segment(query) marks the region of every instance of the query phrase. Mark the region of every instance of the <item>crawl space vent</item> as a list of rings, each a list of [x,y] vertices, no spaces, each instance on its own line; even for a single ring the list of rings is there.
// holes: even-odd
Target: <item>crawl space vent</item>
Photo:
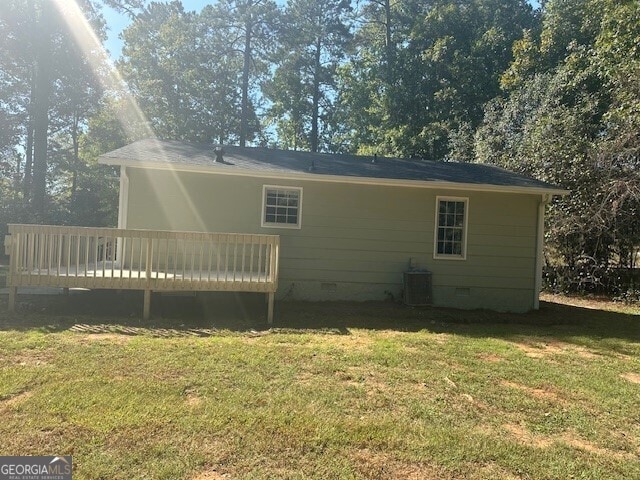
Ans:
[[[431,272],[425,271],[412,271],[408,272],[404,272],[404,304],[411,306],[417,306],[432,305],[432,276]]]

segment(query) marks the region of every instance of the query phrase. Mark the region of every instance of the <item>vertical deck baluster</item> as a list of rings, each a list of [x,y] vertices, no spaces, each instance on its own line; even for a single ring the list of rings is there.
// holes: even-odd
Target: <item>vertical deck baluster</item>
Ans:
[[[105,272],[106,270],[106,256],[108,245],[108,237],[103,235],[102,240],[103,238],[102,255],[102,279],[106,278]]]
[[[99,258],[98,260],[99,238],[97,234],[96,233],[94,237],[93,235],[91,238],[93,242],[93,252],[92,258],[94,261],[93,277],[95,278],[97,277]]]
[[[270,281],[271,271],[272,246],[271,242],[270,238],[266,245],[265,258],[266,262],[265,267],[265,283],[268,283]]]
[[[225,255],[225,272],[224,281],[226,282],[228,281],[229,253],[229,236],[225,235],[226,244]]]
[[[220,278],[220,272],[221,252],[222,244],[221,240],[221,236],[219,233],[216,237],[216,282],[218,282]]]
[[[199,280],[201,283],[202,279],[203,264],[204,250],[204,235],[202,235],[199,242],[200,248],[199,272]]]
[[[80,271],[80,234],[76,234],[76,261],[74,278],[78,278]]]
[[[51,259],[52,249],[52,237],[51,233],[46,233],[45,235],[46,241],[45,246],[46,268],[47,272],[47,276],[51,276],[51,265],[52,257]]]
[[[239,235],[235,234],[234,237],[233,268],[233,279],[234,283],[236,281],[237,265],[238,245],[238,239]]]
[[[71,242],[72,236],[70,232],[68,235],[67,233],[67,255],[66,270],[66,274],[67,278],[68,278],[70,274],[71,258],[71,246],[72,240]]]
[[[113,232],[111,238],[110,260],[111,270],[110,277],[112,282],[114,281],[115,277],[115,268],[117,245],[117,238]]]
[[[84,235],[83,235],[85,247],[85,253],[84,272],[84,276],[87,277],[88,275],[89,257],[90,237],[86,234]]]
[[[62,253],[63,249],[63,240],[64,236],[61,232],[57,236],[58,249],[57,258],[57,271],[56,275],[59,279],[61,275],[61,273]]]
[[[166,258],[165,276],[165,280],[169,280],[169,275],[171,271],[171,257],[170,253],[171,243],[171,238],[168,236],[166,239],[166,247],[167,251]]]
[[[195,234],[190,234],[191,240],[191,249],[192,253],[191,258],[190,279],[192,282],[194,279],[195,265],[196,247],[196,243],[197,243],[196,239]]]
[[[139,281],[142,279],[143,263],[143,239],[139,237],[139,259],[137,273],[137,277]]]
[[[260,278],[262,266],[262,241],[264,237],[260,235],[258,245],[258,266],[257,279],[257,283],[260,283]]]
[[[47,276],[53,276],[55,262],[54,261],[54,257],[53,255],[55,250],[54,247],[54,235],[52,230],[49,230],[47,237],[46,251],[47,267]]]
[[[245,260],[246,250],[246,240],[247,236],[243,234],[242,239],[242,252],[241,273],[241,282],[244,282]]]
[[[128,278],[131,279],[132,277],[132,273],[134,261],[134,241],[133,236],[128,235],[128,243],[130,243],[130,257],[128,271]]]
[[[207,278],[207,282],[211,282],[211,278],[212,256],[213,254],[212,249],[213,241],[213,237],[209,234],[207,237],[208,253],[208,257]]]
[[[39,235],[39,247],[38,270],[39,275],[38,279],[38,283],[40,283],[42,273],[44,270],[45,243],[46,239],[46,234],[43,233]]]
[[[173,280],[175,283],[178,273],[178,269],[177,264],[178,266],[178,241],[177,237],[174,238],[175,248],[175,255],[173,263]]]
[[[30,276],[32,268],[31,240],[30,236],[28,232],[25,232],[24,237],[25,235],[25,244],[26,262],[26,266]]]

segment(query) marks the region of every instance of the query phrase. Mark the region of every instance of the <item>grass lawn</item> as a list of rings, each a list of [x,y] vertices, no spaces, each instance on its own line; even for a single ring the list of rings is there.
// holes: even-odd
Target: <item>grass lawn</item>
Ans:
[[[603,302],[570,300],[574,305],[555,303],[566,299],[547,296],[540,312],[517,315],[435,309],[412,309],[392,304],[277,304],[277,328],[266,330],[252,319],[262,316],[264,305],[234,295],[231,307],[209,301],[154,299],[157,319],[145,324],[139,320],[140,296],[98,292],[68,297],[20,297],[20,314],[6,314],[6,295],[0,303],[0,455],[72,454],[75,479],[187,479],[191,480],[248,479],[640,479],[640,310]]]

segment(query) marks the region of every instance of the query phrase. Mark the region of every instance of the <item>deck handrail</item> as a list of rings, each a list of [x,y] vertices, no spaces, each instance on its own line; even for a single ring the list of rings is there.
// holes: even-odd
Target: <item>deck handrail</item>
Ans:
[[[199,232],[92,227],[8,224],[10,236],[4,242],[10,256],[10,264],[7,285],[13,289],[20,286],[82,287],[89,288],[140,289],[145,291],[145,316],[148,316],[147,300],[152,290],[212,291],[219,290],[258,292],[269,293],[270,311],[277,286],[279,257],[279,236],[258,234]]]

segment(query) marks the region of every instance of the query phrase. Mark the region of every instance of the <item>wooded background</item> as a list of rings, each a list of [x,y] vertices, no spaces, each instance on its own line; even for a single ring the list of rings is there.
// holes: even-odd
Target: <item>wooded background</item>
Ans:
[[[73,14],[58,0],[2,0],[0,11],[0,229],[12,222],[115,226],[118,182],[115,170],[95,164],[99,155],[145,136],[218,144],[258,145],[326,152],[346,152],[443,161],[482,162],[502,166],[569,189],[572,193],[549,206],[547,226],[547,258],[550,286],[562,290],[603,290],[623,296],[635,295],[632,277],[640,246],[639,183],[640,116],[640,3],[636,0],[548,0],[535,9],[524,0],[291,0],[284,5],[268,0],[219,0],[197,12],[186,11],[180,2],[146,2],[142,0],[76,0],[100,42],[106,40],[106,25],[100,9],[107,5],[128,14],[133,22],[122,32],[123,50],[115,66],[125,83],[115,81],[105,53],[79,40],[67,17]]]

